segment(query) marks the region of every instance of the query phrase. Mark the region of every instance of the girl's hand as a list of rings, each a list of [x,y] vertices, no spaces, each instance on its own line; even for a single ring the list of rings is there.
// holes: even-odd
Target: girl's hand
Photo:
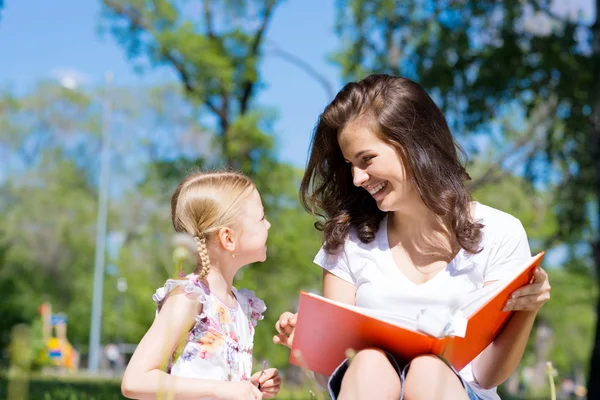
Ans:
[[[275,397],[279,391],[281,387],[281,377],[278,370],[275,368],[271,368],[255,373],[251,378],[251,382],[254,384],[259,385],[259,389],[262,394],[262,398],[267,399]]]
[[[534,274],[533,282],[518,289],[513,292],[512,297],[507,303],[502,311],[530,311],[537,312],[550,298],[550,286],[547,273],[541,268],[537,267]]]
[[[252,400],[263,399],[263,395],[254,384],[249,381],[242,381],[238,382],[223,382],[223,385],[217,397],[220,400]]]
[[[292,347],[293,340],[295,328],[297,320],[297,314],[293,314],[289,312],[286,312],[281,315],[279,319],[275,325],[278,335],[273,336],[273,342],[276,344],[281,344],[290,348]]]

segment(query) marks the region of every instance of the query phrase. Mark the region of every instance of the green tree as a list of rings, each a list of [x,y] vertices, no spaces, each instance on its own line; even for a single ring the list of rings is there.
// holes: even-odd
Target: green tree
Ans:
[[[87,263],[91,261],[92,243],[86,236],[74,234],[77,229],[84,231],[90,228],[95,201],[87,176],[76,164],[80,156],[75,149],[80,130],[88,127],[89,100],[85,95],[69,91],[57,85],[42,83],[31,93],[18,97],[8,92],[0,95],[0,155],[4,159],[0,203],[3,213],[0,234],[2,261],[0,268],[0,284],[8,295],[2,306],[3,322],[0,329],[1,346],[6,345],[11,327],[16,323],[31,321],[35,316],[41,302],[50,299],[54,300],[58,311],[68,311],[71,316],[85,316],[85,295],[79,292],[81,302],[72,302],[76,295],[72,282],[87,279]],[[81,335],[80,326],[73,326],[75,338]],[[93,137],[87,149],[91,150],[96,142]],[[74,147],[60,146],[69,141]],[[84,118],[72,119],[73,114]],[[91,154],[82,151],[84,157]]]
[[[600,23],[598,17],[600,3],[595,0],[595,15],[559,15],[552,10],[549,2],[537,0],[496,2],[492,1],[462,1],[430,2],[417,0],[404,2],[365,0],[339,0],[338,5],[337,31],[345,47],[333,57],[339,64],[346,79],[355,79],[371,72],[383,72],[410,77],[420,82],[434,97],[448,115],[453,129],[466,144],[478,135],[490,138],[505,132],[496,125],[498,118],[513,114],[517,121],[534,121],[536,113],[544,115],[545,126],[509,142],[529,146],[524,152],[518,146],[491,164],[490,174],[498,176],[510,172],[505,164],[511,160],[524,165],[524,175],[539,186],[553,187],[555,199],[554,204],[558,219],[554,232],[546,236],[548,244],[566,243],[577,247],[580,256],[582,252],[581,242],[589,243],[588,250],[582,253],[594,261],[588,276],[600,274],[600,259],[598,227],[600,206],[600,69],[597,62],[600,52]],[[589,384],[589,398],[600,398],[600,381],[595,375],[600,369],[600,330],[597,325],[594,350],[591,357]],[[580,265],[574,261],[566,263]]]
[[[106,20],[110,25],[112,33],[123,45],[131,59],[139,65],[166,65],[175,69],[186,92],[193,101],[203,107],[214,122],[215,144],[227,166],[248,169],[257,157],[256,150],[270,147],[270,139],[261,133],[259,125],[262,121],[253,103],[259,84],[258,67],[266,31],[279,2],[275,0],[241,0],[216,2],[208,0],[193,3],[177,0],[103,0]],[[244,133],[243,138],[239,137],[240,130]]]
[[[164,282],[164,276],[158,276],[161,260],[156,258],[142,265],[144,274],[130,280],[128,293],[117,291],[117,283],[129,266],[145,262],[143,257],[121,267],[120,242],[140,236],[142,224],[155,223],[163,228],[163,237],[151,234],[144,238],[150,249],[164,248],[163,254],[168,254],[169,233],[163,193],[173,189],[156,183],[157,192],[138,190],[142,182],[153,179],[150,166],[175,156],[201,158],[210,154],[203,128],[197,122],[196,107],[191,106],[177,86],[145,89],[115,88],[106,89],[70,90],[49,82],[43,82],[27,93],[18,95],[8,91],[0,94],[0,156],[7,162],[3,165],[0,188],[0,285],[8,295],[1,305],[3,319],[0,329],[0,347],[7,343],[10,329],[15,323],[32,321],[41,302],[50,300],[56,312],[67,312],[70,321],[68,336],[78,349],[86,351],[89,326],[97,200],[98,152],[100,148],[101,104],[108,94],[112,97],[114,122],[112,128],[111,191],[106,278],[103,313],[103,342],[119,340],[138,340],[151,321],[153,312],[142,319],[136,306],[136,293],[143,292],[147,297],[148,308],[153,308],[149,297],[154,289]],[[130,319],[124,324],[121,319],[132,308]],[[142,321],[138,326],[129,321]]]
[[[190,101],[199,107],[202,120],[209,121],[208,127],[213,137],[214,159],[180,159],[156,165],[154,169],[160,175],[159,170],[170,172],[160,183],[172,187],[192,165],[210,167],[226,165],[243,171],[254,179],[262,195],[268,217],[273,225],[267,262],[242,271],[238,284],[257,289],[257,294],[265,299],[269,308],[265,320],[257,328],[255,355],[283,364],[285,351],[271,344],[274,323],[280,312],[294,307],[300,288],[317,287],[320,273],[305,254],[316,254],[320,240],[312,225],[312,220],[301,208],[297,199],[300,171],[277,160],[272,132],[273,112],[257,105],[255,99],[261,83],[258,71],[263,54],[264,41],[269,24],[280,1],[272,0],[252,0],[187,2],[178,0],[102,0],[105,7],[105,20],[134,63],[146,66],[166,65],[175,71]],[[285,52],[285,57],[298,65],[298,61]],[[149,182],[148,190],[160,181]],[[131,241],[130,251],[137,245]]]

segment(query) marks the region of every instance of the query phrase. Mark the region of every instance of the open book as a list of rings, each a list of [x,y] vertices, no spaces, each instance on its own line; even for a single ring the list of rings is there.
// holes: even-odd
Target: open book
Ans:
[[[525,265],[519,266],[511,276],[468,294],[449,310],[424,310],[414,319],[399,317],[390,312],[379,312],[341,303],[313,294],[301,292],[298,316],[290,359],[291,363],[325,375],[331,375],[334,370],[346,357],[346,350],[351,349],[356,351],[369,347],[375,347],[389,352],[406,361],[425,354],[435,354],[443,357],[459,371],[466,366],[495,339],[513,313],[502,311],[513,292],[532,281],[534,271],[544,256],[543,252],[531,258]]]

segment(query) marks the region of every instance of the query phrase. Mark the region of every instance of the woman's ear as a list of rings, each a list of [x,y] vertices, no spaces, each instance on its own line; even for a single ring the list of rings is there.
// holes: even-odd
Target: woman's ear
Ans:
[[[233,253],[236,248],[236,243],[233,230],[229,228],[225,227],[220,229],[217,233],[217,239],[221,248],[226,251]]]

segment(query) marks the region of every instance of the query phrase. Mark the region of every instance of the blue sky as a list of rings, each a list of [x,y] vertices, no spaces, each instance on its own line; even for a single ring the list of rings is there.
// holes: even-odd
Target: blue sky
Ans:
[[[56,0],[52,1],[18,0],[7,0],[0,16],[0,87],[12,86],[18,89],[27,89],[42,79],[76,76],[89,85],[101,84],[106,70],[114,71],[115,83],[126,85],[149,85],[177,79],[171,69],[164,68],[147,71],[141,75],[135,72],[124,51],[110,35],[100,35],[98,29],[100,22],[100,0]],[[317,117],[329,100],[320,84],[297,67],[277,57],[267,56],[261,66],[261,74],[266,87],[260,94],[259,101],[262,105],[276,108],[279,116],[275,125],[280,158],[301,167],[305,164],[311,134]],[[339,70],[327,61],[327,57],[339,44],[333,31],[334,17],[334,0],[286,0],[277,10],[268,33],[268,40],[310,64],[326,77],[336,91],[340,88]],[[591,0],[575,0],[568,2],[554,0],[552,9],[559,15],[570,15],[574,19],[581,11],[585,20],[589,19],[593,9]],[[538,28],[544,24],[534,18],[529,23]]]
[[[146,71],[141,75],[135,72],[124,51],[109,34],[102,35],[97,31],[100,24],[100,0],[56,0],[52,1],[18,0],[6,0],[0,19],[0,54],[2,58],[0,73],[0,87],[10,85],[20,89],[31,87],[38,79],[76,77],[91,85],[101,83],[106,70],[114,71],[116,84],[132,84],[149,85],[167,80],[176,80],[175,74],[167,67]],[[280,158],[301,167],[305,164],[311,134],[317,117],[329,100],[320,84],[297,67],[275,56],[267,56],[261,66],[262,78],[266,86],[257,99],[262,105],[275,108],[279,114],[275,128]],[[327,57],[339,44],[333,31],[334,17],[334,0],[286,0],[278,7],[268,33],[268,40],[305,61],[324,75],[336,91],[340,88],[339,70],[327,61]],[[592,14],[592,0],[573,0],[569,2],[556,0],[552,2],[552,10],[559,15],[570,15],[574,19],[581,12],[586,21]],[[530,18],[530,26],[538,30],[549,21]]]
[[[42,79],[74,76],[91,85],[101,83],[106,70],[113,70],[116,84],[132,84],[147,85],[177,79],[172,71],[165,67],[138,74],[126,57],[124,51],[109,34],[99,34],[100,19],[100,0],[64,0],[46,1],[24,0],[7,0],[0,16],[0,52],[2,59],[0,71],[0,86],[11,86],[17,89],[27,89]],[[311,133],[318,115],[329,100],[321,86],[299,68],[275,56],[268,56],[261,65],[262,78],[266,86],[259,96],[259,102],[263,105],[275,108],[279,114],[275,126],[280,158],[299,166],[305,165]],[[326,77],[337,92],[340,84],[338,69],[327,61],[327,55],[336,48],[338,41],[333,31],[334,15],[334,0],[287,0],[277,10],[268,33],[268,39],[287,51],[301,58]]]

